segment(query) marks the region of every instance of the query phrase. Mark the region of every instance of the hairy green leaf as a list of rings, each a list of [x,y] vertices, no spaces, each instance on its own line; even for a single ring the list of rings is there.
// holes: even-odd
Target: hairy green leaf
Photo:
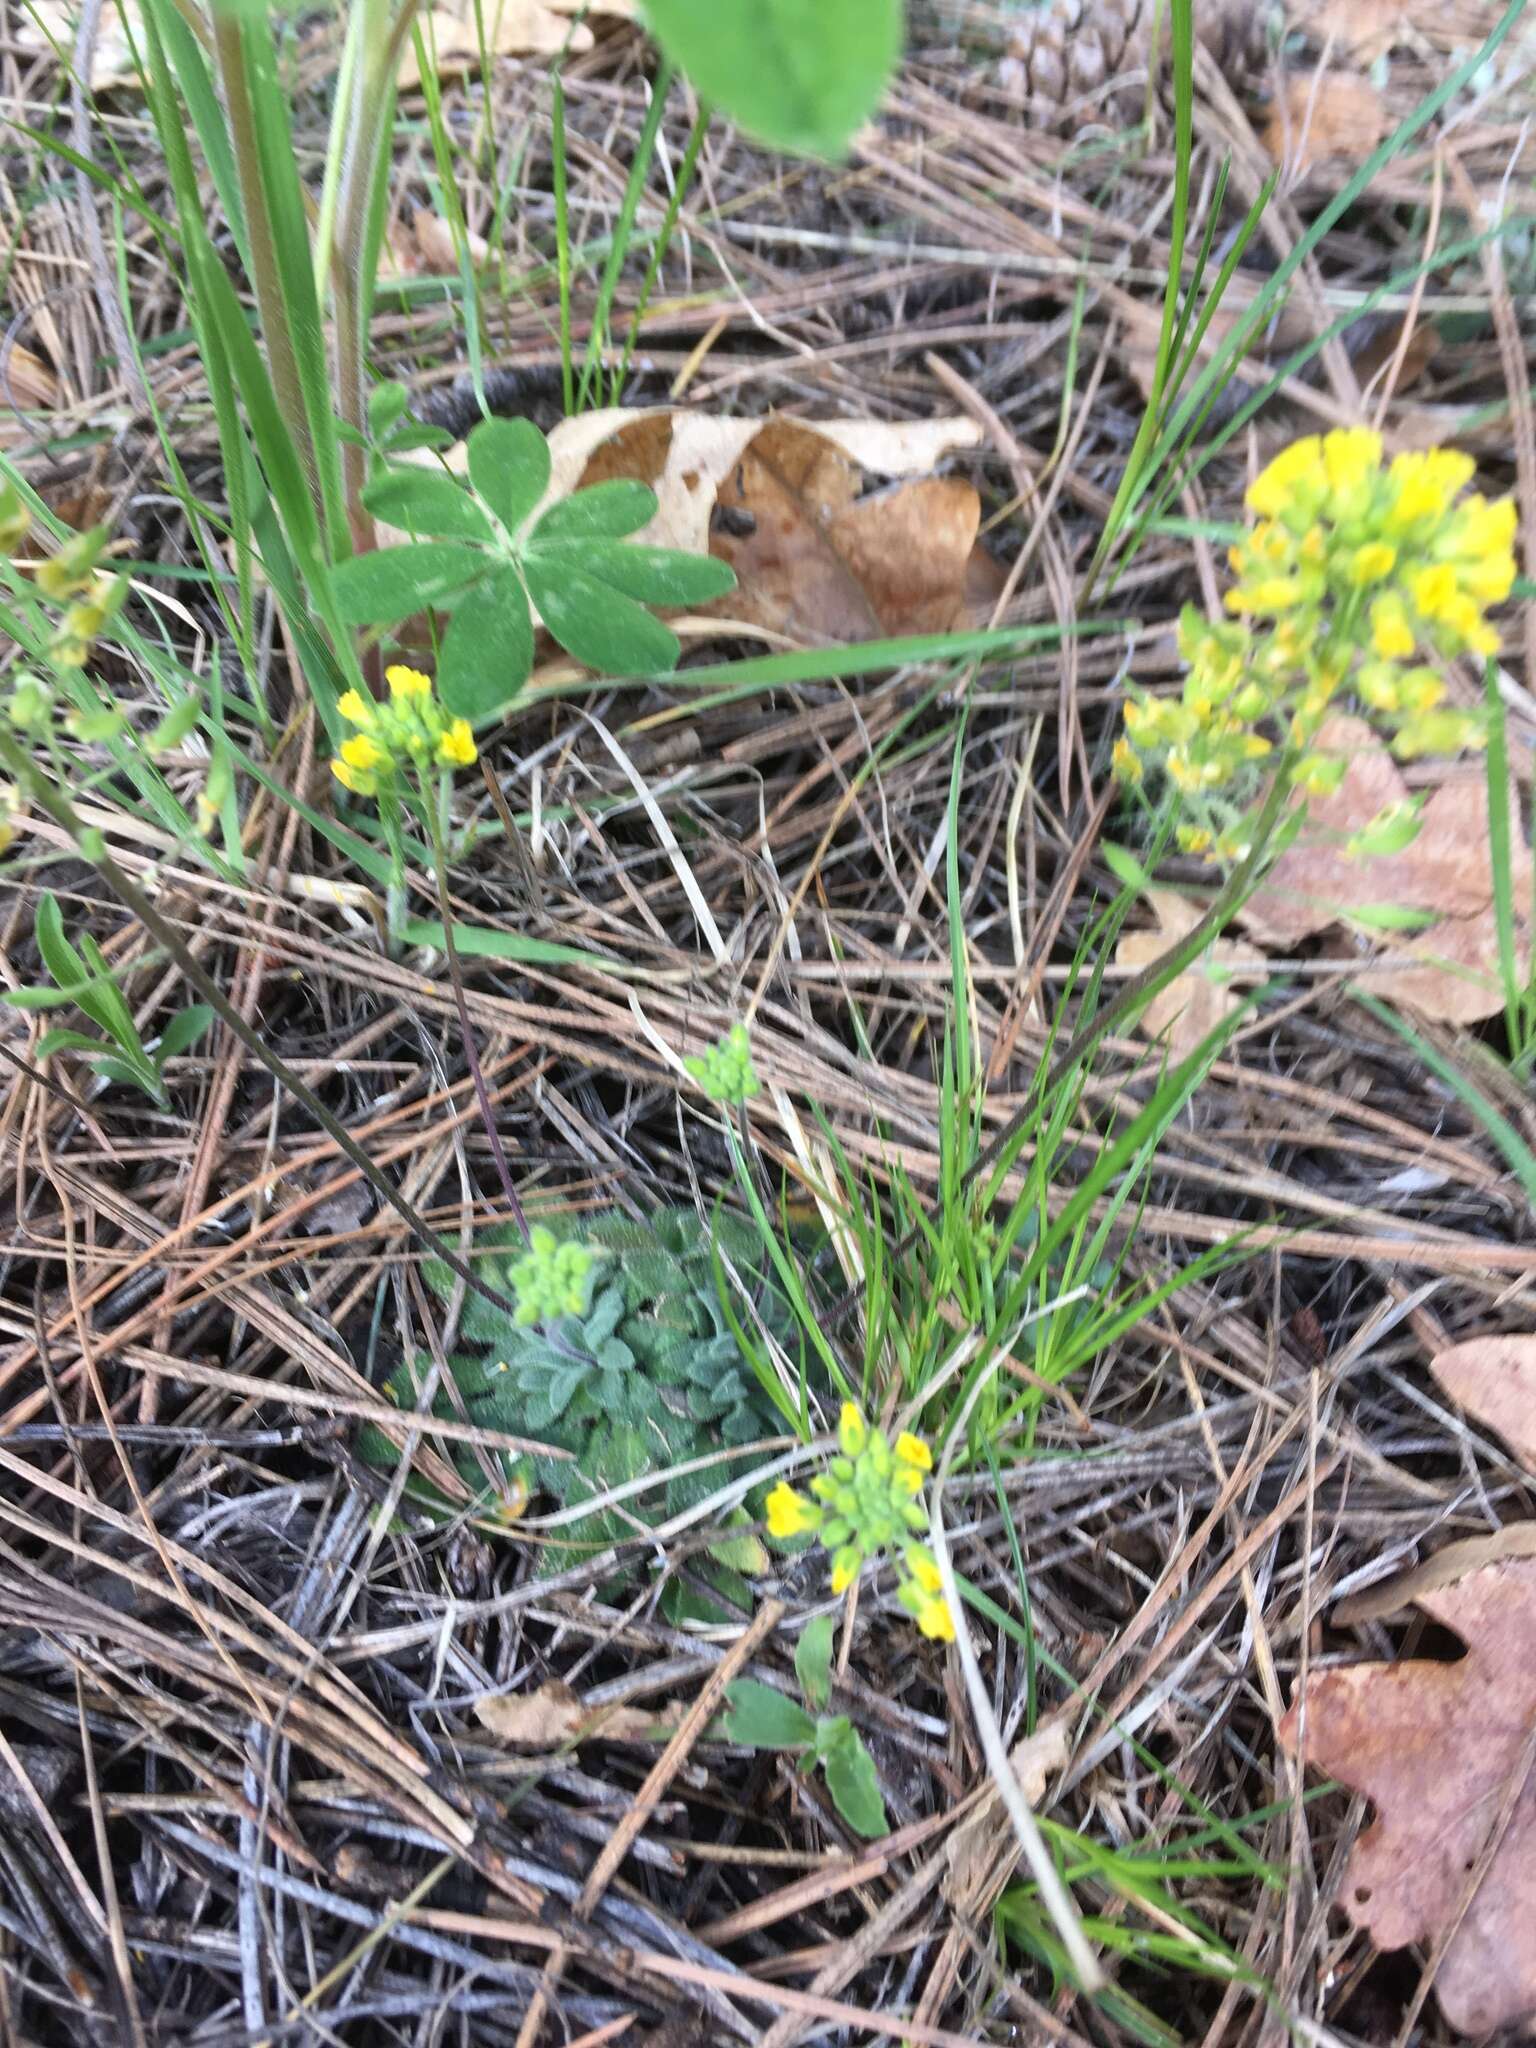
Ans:
[[[509,532],[515,532],[532,513],[550,485],[551,457],[547,441],[530,420],[496,418],[483,421],[468,435],[467,452],[470,479],[485,505]]]
[[[472,588],[456,607],[444,638],[437,678],[441,700],[448,710],[473,722],[488,719],[509,704],[525,686],[533,663],[534,636],[527,596],[518,572],[508,563],[493,570]]]
[[[448,475],[428,469],[405,467],[386,471],[364,487],[363,498],[367,509],[383,523],[417,534],[489,545],[495,541],[494,530],[477,500]]]
[[[444,601],[478,579],[490,565],[490,557],[445,539],[379,550],[356,556],[338,565],[333,573],[335,598],[341,620],[350,627],[393,623]]]

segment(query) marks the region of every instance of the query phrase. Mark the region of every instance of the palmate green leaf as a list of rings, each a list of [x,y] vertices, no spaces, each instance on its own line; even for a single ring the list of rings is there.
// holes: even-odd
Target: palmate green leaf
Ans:
[[[528,599],[520,576],[514,567],[502,564],[478,582],[458,604],[444,638],[437,677],[441,701],[450,712],[476,722],[492,717],[516,697],[527,681],[533,662],[534,638]]]
[[[656,515],[657,499],[651,487],[629,479],[617,479],[588,487],[554,504],[542,517],[533,531],[532,546],[539,548],[564,540],[622,539],[644,526]]]
[[[681,647],[675,633],[637,604],[593,577],[572,569],[562,552],[532,553],[524,559],[528,587],[548,630],[561,645],[585,666],[610,675],[665,673],[675,667]]]
[[[830,157],[841,156],[855,131],[872,115],[901,52],[902,0],[722,0],[644,0],[648,23],[667,54],[683,67],[702,96],[749,133],[774,148]]]
[[[553,570],[563,564],[568,572],[584,573],[633,600],[650,606],[677,607],[711,602],[736,588],[736,576],[728,565],[710,556],[619,542],[592,540],[539,544],[537,556]]]
[[[491,523],[475,499],[447,474],[414,467],[391,470],[371,481],[363,490],[364,505],[377,518],[391,526],[420,535],[459,540],[490,546],[496,538]]]
[[[440,604],[476,581],[490,565],[490,557],[455,542],[436,540],[379,550],[354,557],[338,565],[333,572],[335,597],[339,616],[349,627],[394,623],[424,609]]]
[[[765,1684],[749,1678],[733,1681],[726,1689],[727,1706],[718,1723],[722,1739],[747,1747],[776,1750],[809,1748],[817,1733],[814,1719],[784,1694]]]
[[[495,418],[483,421],[469,434],[466,446],[470,481],[489,510],[509,532],[515,532],[530,516],[550,485],[552,465],[548,442],[530,420]]]
[[[821,1761],[829,1792],[842,1818],[860,1836],[870,1840],[888,1833],[889,1824],[875,1766],[859,1734],[845,1722],[827,1747],[822,1750]]]

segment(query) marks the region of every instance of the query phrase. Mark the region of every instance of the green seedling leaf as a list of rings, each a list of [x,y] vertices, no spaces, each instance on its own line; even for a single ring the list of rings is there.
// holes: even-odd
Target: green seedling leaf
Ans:
[[[62,989],[86,985],[91,977],[86,963],[65,936],[61,912],[56,898],[51,891],[42,894],[35,917],[34,936],[45,966]]]
[[[156,757],[175,748],[197,725],[202,709],[200,701],[196,696],[188,695],[163,716],[145,742],[147,752]]]
[[[0,1001],[13,1008],[27,1012],[35,1012],[79,1006],[79,994],[88,984],[80,980],[62,988],[31,985],[0,993]]]
[[[363,490],[363,502],[374,516],[389,525],[418,534],[492,545],[496,536],[488,518],[476,500],[449,476],[428,469],[392,469],[369,483]]]
[[[1116,843],[1101,839],[1098,850],[1105,864],[1118,882],[1124,887],[1145,895],[1156,886],[1150,874],[1132,852]]]
[[[453,930],[454,948],[461,956],[510,960],[532,965],[569,966],[623,978],[643,979],[649,970],[524,933],[455,923]],[[402,928],[402,937],[407,944],[444,950],[444,927],[440,921],[410,920]]]
[[[819,1713],[830,1701],[834,1622],[830,1614],[814,1617],[802,1633],[795,1649],[795,1670],[804,1696],[809,1705]]]
[[[368,398],[368,420],[370,432],[376,440],[384,440],[405,414],[409,403],[409,392],[403,383],[391,380],[375,386]]]
[[[529,589],[552,636],[584,666],[609,674],[648,674],[669,672],[676,664],[681,647],[676,635],[639,605],[595,579],[570,568],[564,556],[529,553],[524,564]]]
[[[888,1833],[889,1824],[875,1766],[860,1736],[845,1723],[846,1732],[823,1753],[822,1766],[829,1791],[841,1817],[860,1836],[870,1840]]]
[[[210,1004],[198,1003],[186,1007],[176,1013],[168,1022],[156,1048],[155,1058],[161,1063],[186,1051],[206,1033],[214,1021],[216,1013]]]
[[[797,1750],[812,1746],[817,1733],[815,1721],[798,1705],[776,1689],[751,1678],[733,1681],[727,1688],[728,1706],[717,1724],[724,1740],[749,1747],[774,1750]]]
[[[60,1027],[44,1033],[37,1042],[34,1055],[41,1061],[56,1052],[68,1050],[81,1052],[91,1055],[111,1050],[104,1042],[72,1029]]]
[[[687,72],[702,97],[759,140],[777,149],[828,157],[841,156],[855,131],[873,114],[901,52],[902,0],[735,0],[646,0],[646,18],[663,49]]]
[[[627,597],[650,606],[675,607],[706,603],[725,595],[736,587],[736,576],[728,565],[710,556],[629,544],[594,541],[565,541],[537,547],[538,558],[552,567],[563,562],[569,570],[587,574]]]
[[[564,540],[622,539],[646,525],[657,512],[657,499],[650,487],[633,480],[618,479],[588,487],[556,503],[544,514],[533,531],[532,545],[539,548]]]
[[[91,1064],[102,1077],[113,1082],[138,1088],[160,1106],[166,1106],[167,1098],[160,1078],[153,1068],[116,1053],[100,1053],[92,1058]]]
[[[509,532],[514,532],[529,518],[549,487],[552,468],[549,444],[530,420],[497,418],[483,421],[471,432],[466,443],[470,480],[485,505]]]
[[[488,558],[461,545],[442,540],[384,549],[356,556],[338,565],[333,572],[333,585],[339,616],[344,624],[357,627],[396,622],[443,602],[476,580],[490,564]]]
[[[1339,913],[1341,920],[1373,929],[1392,931],[1402,930],[1409,931],[1426,929],[1439,921],[1439,914],[1390,903],[1340,906]]]
[[[534,634],[527,596],[517,570],[504,564],[478,582],[458,604],[444,638],[438,672],[438,687],[444,707],[474,723],[489,718],[511,702],[526,684],[533,662]]]

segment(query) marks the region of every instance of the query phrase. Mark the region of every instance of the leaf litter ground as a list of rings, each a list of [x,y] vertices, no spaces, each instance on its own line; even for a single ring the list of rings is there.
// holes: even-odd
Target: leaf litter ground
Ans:
[[[429,1345],[441,1314],[395,1221],[229,1042],[171,1063],[173,1113],[12,1077],[3,1107],[11,1230],[0,1363],[0,2027],[19,2040],[521,2040],[534,2013],[551,2040],[1223,2041],[1442,2038],[1491,2014],[1465,1995],[1467,1942],[1530,1939],[1500,1884],[1527,1822],[1528,1714],[1486,1612],[1442,1591],[1348,1620],[1385,1571],[1530,1521],[1529,1443],[1450,1366],[1469,1344],[1530,1345],[1536,1248],[1528,1199],[1484,1129],[1405,1041],[1348,995],[1385,938],[1332,915],[1282,936],[1232,935],[1272,961],[1254,1007],[1154,1163],[1127,1270],[1158,1282],[1242,1234],[1246,1258],[1184,1285],[976,1478],[945,1490],[955,1560],[988,1603],[968,1617],[988,1697],[1112,1961],[1113,1994],[1090,2006],[990,1915],[1018,1878],[1017,1851],[954,1667],[871,1588],[852,1613],[833,1698],[874,1757],[893,1835],[861,1844],[792,1759],[722,1745],[706,1732],[733,1678],[794,1688],[793,1642],[828,1597],[816,1567],[774,1567],[748,1632],[668,1621],[659,1585],[697,1581],[705,1539],[679,1535],[625,1580],[584,1566],[543,1573],[515,1537],[380,1522],[381,1478],[354,1450],[405,1350]],[[758,1154],[797,1183],[824,1154],[812,1107],[859,1169],[935,1188],[950,960],[942,865],[954,746],[962,746],[959,875],[991,1134],[1027,1101],[1053,1025],[1072,1022],[1071,961],[1112,879],[1099,843],[1121,675],[1171,681],[1178,606],[1216,600],[1219,544],[1249,469],[1299,431],[1374,416],[1397,446],[1455,439],[1536,502],[1529,408],[1529,97],[1517,56],[1393,164],[1324,242],[1220,402],[1210,431],[1328,321],[1358,313],[1189,490],[1185,531],[1154,536],[1097,614],[1145,622],[969,672],[910,669],[733,700],[728,685],[541,695],[487,751],[524,831],[456,872],[454,913],[491,937],[463,960],[467,1003],[503,1141],[526,1192],[637,1212],[712,1201],[731,1179],[717,1125],[676,1067],[752,1009]],[[1020,119],[992,9],[926,16],[886,115],[842,169],[781,165],[712,133],[622,397],[715,418],[924,422],[961,408],[981,433],[942,473],[975,493],[1006,621],[1066,629],[1133,434],[1168,247],[1168,121],[1141,151],[1083,106],[1057,128]],[[447,977],[432,955],[380,956],[365,889],[300,817],[251,792],[248,893],[219,892],[144,833],[114,840],[241,1006],[447,1233],[504,1220]],[[13,130],[7,446],[68,517],[108,520],[144,563],[195,559],[78,270],[86,184],[39,184]],[[1241,308],[1365,151],[1490,25],[1486,10],[1407,8],[1298,21],[1245,76],[1201,69],[1196,190],[1228,156],[1243,199],[1282,155],[1286,179],[1231,295]],[[547,71],[515,60],[443,88],[466,130],[485,112],[499,179],[463,169],[468,228],[490,238],[503,179],[518,184],[480,336],[492,404],[552,427],[558,410]],[[575,238],[597,243],[614,219],[647,88],[634,32],[599,17],[566,74]],[[1422,1778],[1503,1818],[1473,1849],[1475,1891],[1372,1923],[1360,1859],[1423,1821]],[[217,504],[221,486],[174,277],[129,245],[136,325],[193,489]],[[461,431],[476,415],[455,306],[403,290],[375,322],[376,358]],[[1080,1843],[1159,1873],[1247,1973],[1222,1979],[1116,1929],[1151,1929]],[[54,862],[46,879],[151,1017],[184,996],[79,869]],[[1104,1048],[1060,1163],[1061,1188],[1156,1079],[1144,1037]],[[1427,1746],[1420,1779],[1350,1770],[1329,1731],[1385,1684]],[[1362,301],[1495,204],[1518,216],[1504,249]],[[52,119],[57,70],[19,30],[0,46],[0,89],[15,120]],[[96,132],[164,199],[140,105],[106,100]],[[1420,1023],[1536,1145],[1531,1105],[1420,1008]],[[1517,620],[1504,661],[1514,760],[1530,761],[1529,620]],[[396,224],[438,211],[408,120],[399,135]],[[1312,1754],[1381,1813],[1298,1768],[1293,1695],[1318,1686]],[[316,136],[333,46],[301,35],[294,83]],[[300,721],[279,766],[290,787],[320,787],[324,749]],[[34,901],[15,886],[3,942],[25,979]],[[212,636],[214,611],[178,581],[175,632]],[[1464,1583],[1529,1582],[1515,1554]],[[1527,1595],[1499,1623],[1530,1652]],[[1179,928],[1181,891],[1136,926]],[[1388,950],[1373,987],[1424,967]],[[276,645],[271,700],[292,701]],[[22,850],[58,855],[34,820]]]

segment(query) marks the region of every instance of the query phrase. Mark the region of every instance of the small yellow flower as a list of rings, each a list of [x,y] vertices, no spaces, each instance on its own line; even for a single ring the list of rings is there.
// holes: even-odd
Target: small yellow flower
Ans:
[[[1350,580],[1360,588],[1382,581],[1390,575],[1398,560],[1398,550],[1390,544],[1382,541],[1372,541],[1356,549],[1349,565]]]
[[[1449,564],[1438,564],[1414,572],[1409,579],[1409,589],[1417,609],[1425,619],[1450,621],[1451,608],[1456,604],[1458,596],[1455,570]]]
[[[955,1626],[947,1604],[941,1595],[936,1595],[924,1602],[916,1618],[920,1632],[926,1639],[952,1643],[955,1639]]]
[[[387,764],[390,758],[388,752],[366,733],[358,733],[348,737],[339,748],[341,760],[352,769],[365,772],[372,772]]]
[[[375,720],[374,706],[355,689],[350,689],[338,700],[338,711],[347,721],[363,729],[371,729]]]
[[[331,760],[332,773],[343,786],[355,794],[369,796],[377,794],[378,786],[377,778],[372,774],[356,770],[337,756]]]
[[[471,728],[464,718],[455,718],[438,743],[438,760],[445,765],[463,766],[472,764],[477,759],[477,750]]]
[[[857,1578],[862,1567],[863,1557],[856,1547],[850,1545],[839,1549],[834,1558],[831,1576],[831,1587],[834,1594],[842,1594]]]
[[[1114,743],[1111,760],[1112,771],[1117,780],[1126,783],[1139,783],[1143,778],[1143,767],[1141,758],[1128,738],[1122,734]]]
[[[1412,656],[1416,643],[1402,600],[1393,592],[1374,601],[1371,610],[1371,628],[1372,644],[1376,653],[1386,659],[1398,659]]]
[[[933,1459],[931,1450],[927,1443],[910,1432],[901,1432],[893,1448],[894,1455],[897,1461],[921,1472],[930,1472],[933,1468]]]
[[[907,1548],[904,1554],[905,1561],[914,1581],[924,1593],[930,1594],[942,1591],[942,1578],[936,1561],[928,1550],[920,1545],[912,1545]]]
[[[1347,498],[1371,480],[1380,467],[1382,456],[1381,436],[1366,427],[1331,431],[1322,442],[1322,456],[1329,483],[1336,497]]]
[[[398,701],[430,696],[432,688],[431,679],[420,671],[405,665],[393,665],[386,669],[386,680],[393,700]]]
[[[770,1535],[780,1540],[792,1538],[813,1531],[821,1524],[822,1512],[818,1507],[786,1482],[780,1481],[768,1495],[766,1506],[767,1523]]]
[[[1315,497],[1327,481],[1322,461],[1321,441],[1315,436],[1310,436],[1293,443],[1276,456],[1248,489],[1247,502],[1251,509],[1266,519],[1278,519],[1294,509],[1305,487],[1305,495]]]

